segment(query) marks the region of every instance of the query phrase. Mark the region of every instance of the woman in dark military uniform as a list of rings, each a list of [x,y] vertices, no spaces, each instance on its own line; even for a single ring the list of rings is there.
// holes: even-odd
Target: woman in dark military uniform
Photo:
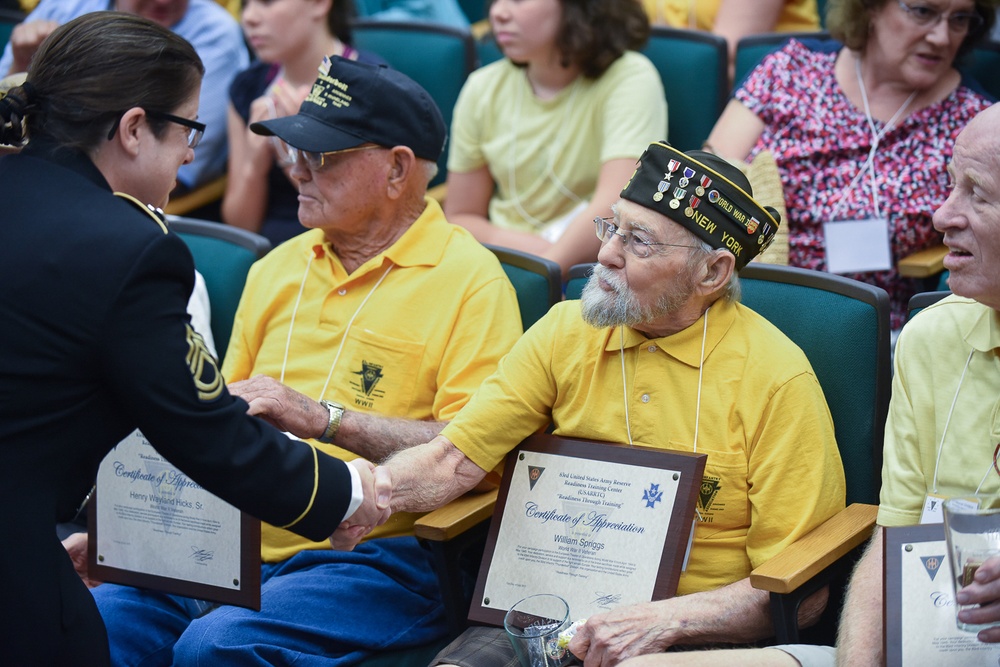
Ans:
[[[131,15],[99,11],[57,28],[36,55],[25,83],[0,100],[0,144],[28,142],[20,153],[0,157],[0,436],[0,568],[3,594],[0,600],[0,662],[9,665],[101,665],[109,662],[105,629],[92,599],[55,534],[55,523],[71,518],[93,483],[100,459],[125,436],[137,427],[164,456],[213,493],[268,522],[285,526],[313,540],[327,538],[364,494],[363,510],[351,519],[378,515],[371,499],[371,472],[365,463],[350,467],[245,415],[246,403],[229,396],[214,360],[190,325],[185,309],[193,284],[193,261],[185,245],[145,204],[163,205],[175,182],[177,168],[190,160],[203,127],[196,119],[203,65],[190,45],[165,29]]]

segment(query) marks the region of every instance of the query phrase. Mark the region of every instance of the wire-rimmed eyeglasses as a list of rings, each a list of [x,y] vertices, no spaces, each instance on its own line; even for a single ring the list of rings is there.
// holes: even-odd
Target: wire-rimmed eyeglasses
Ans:
[[[188,147],[194,149],[199,143],[206,129],[207,125],[198,121],[177,116],[172,114],[151,110],[144,110],[147,116],[171,122],[187,127],[189,130],[187,138]],[[108,140],[112,140],[121,122],[122,115],[119,115],[109,132],[108,136]]]
[[[332,156],[346,154],[352,152],[383,148],[383,146],[375,145],[364,145],[335,151],[323,152],[314,152],[301,150],[290,146],[288,148],[288,155],[289,161],[293,164],[298,160],[298,156],[301,155],[303,161],[308,168],[313,171],[318,171],[322,169],[326,163],[326,156]]]
[[[621,239],[624,249],[639,258],[648,258],[653,252],[652,246],[684,247],[697,249],[699,246],[687,244],[675,244],[649,241],[634,232],[622,230],[615,222],[614,217],[596,217],[594,220],[597,237],[604,243],[610,241],[614,235]]]
[[[930,29],[938,25],[939,21],[946,20],[949,31],[957,35],[966,34],[979,28],[983,24],[983,19],[979,14],[972,12],[958,12],[947,14],[933,7],[922,4],[909,4],[901,0],[897,0],[898,4],[916,25]]]

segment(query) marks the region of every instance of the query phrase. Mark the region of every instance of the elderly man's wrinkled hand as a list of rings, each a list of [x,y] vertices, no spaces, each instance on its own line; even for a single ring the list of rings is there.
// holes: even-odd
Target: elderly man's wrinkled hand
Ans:
[[[351,551],[367,535],[376,527],[383,524],[391,516],[390,504],[392,489],[391,475],[386,467],[378,467],[363,459],[356,459],[347,464],[355,466],[359,474],[364,492],[364,499],[361,505],[351,516],[344,520],[329,539],[333,549]]]
[[[1000,556],[987,559],[977,570],[972,583],[966,586],[957,593],[956,600],[960,605],[980,605],[978,608],[961,610],[957,617],[964,623],[977,624],[1000,623]],[[978,637],[980,641],[992,643],[1000,642],[1000,626],[979,631]]]
[[[227,385],[230,393],[243,399],[249,404],[247,413],[261,418],[283,431],[288,432],[300,438],[315,438],[323,434],[329,421],[329,411],[317,402],[268,376],[257,375],[249,379],[235,382]]]

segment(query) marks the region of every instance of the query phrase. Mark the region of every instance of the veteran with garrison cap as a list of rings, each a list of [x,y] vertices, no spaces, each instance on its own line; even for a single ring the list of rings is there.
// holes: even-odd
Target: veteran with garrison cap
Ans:
[[[672,646],[754,641],[772,635],[767,594],[750,587],[749,572],[844,507],[845,485],[832,420],[817,379],[802,351],[764,318],[740,304],[737,271],[769,245],[780,220],[753,200],[751,186],[737,169],[707,152],[681,153],[663,142],[648,147],[614,207],[614,217],[594,220],[602,245],[598,262],[580,300],[558,304],[519,340],[470,402],[430,443],[401,452],[386,462],[393,479],[392,510],[429,510],[475,485],[524,438],[551,425],[556,435],[708,454],[704,479],[697,502],[698,522],[689,559],[675,598],[620,607],[588,619],[568,647],[589,666],[612,665],[628,657],[661,652]],[[501,629],[470,629],[439,655],[436,663],[480,667],[512,664],[513,652]],[[804,622],[815,619],[825,604],[825,592],[805,606]]]

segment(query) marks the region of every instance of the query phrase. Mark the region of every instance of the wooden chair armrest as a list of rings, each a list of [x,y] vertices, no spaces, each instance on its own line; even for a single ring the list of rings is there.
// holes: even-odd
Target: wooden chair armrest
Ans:
[[[179,197],[171,199],[164,209],[165,214],[183,215],[222,198],[226,190],[227,176],[223,175],[214,180],[202,185]]]
[[[754,588],[780,594],[786,594],[794,591],[828,566],[871,537],[877,514],[877,506],[857,503],[849,506],[814,529],[781,552],[752,571],[750,578],[751,584]]]
[[[949,251],[945,245],[940,245],[919,251],[900,259],[898,263],[898,270],[901,276],[912,278],[928,278],[944,271],[943,260]]]
[[[434,541],[448,541],[492,516],[498,493],[497,488],[483,492],[469,492],[444,506],[425,515],[415,522],[414,531],[418,538]]]
[[[437,201],[441,205],[443,206],[447,190],[447,183],[441,183],[427,189],[427,196]]]

